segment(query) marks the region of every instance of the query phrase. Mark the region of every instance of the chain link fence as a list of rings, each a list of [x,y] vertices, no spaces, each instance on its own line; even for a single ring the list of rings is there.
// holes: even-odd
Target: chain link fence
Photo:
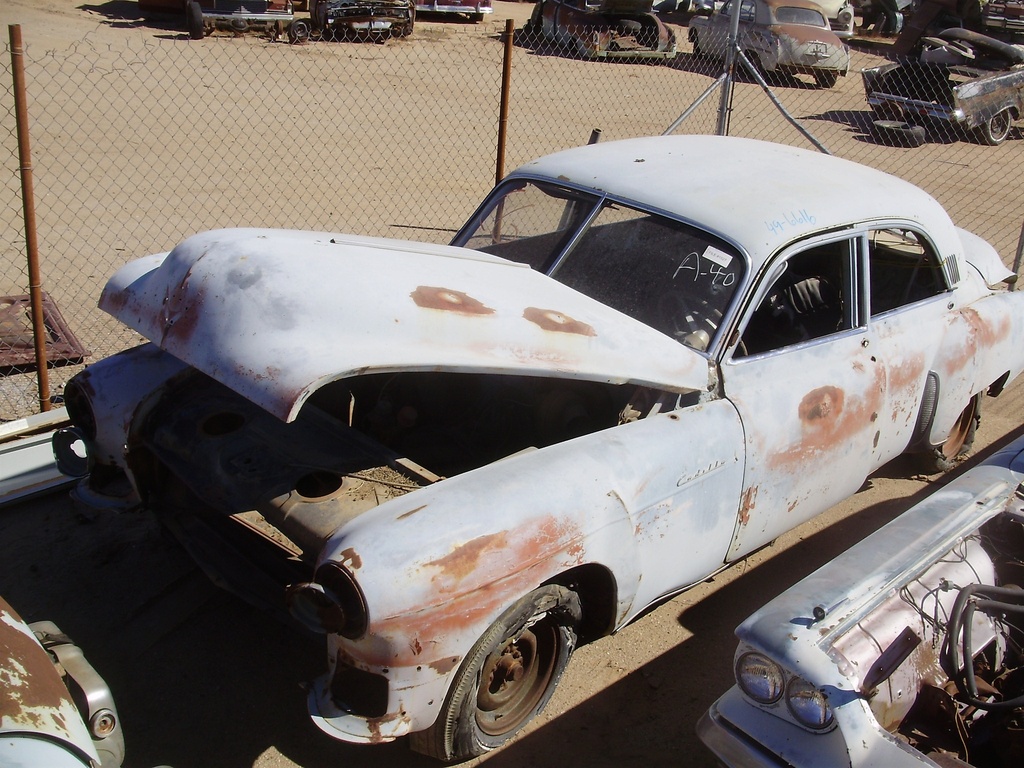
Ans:
[[[85,364],[141,341],[95,307],[108,275],[130,259],[167,249],[193,232],[227,226],[288,227],[446,242],[495,181],[506,23],[497,18],[476,24],[417,19],[413,35],[384,42],[317,40],[296,46],[251,32],[240,36],[222,33],[192,41],[182,29],[139,20],[109,22],[119,34],[87,37],[66,50],[34,51],[31,28],[23,31],[42,286],[87,354]],[[727,108],[728,133],[809,147],[814,143],[794,127],[785,112],[831,153],[888,171],[924,187],[944,204],[958,224],[988,239],[1011,264],[1023,218],[1021,131],[1012,125],[999,147],[973,141],[941,123],[929,125],[920,146],[905,146],[905,136],[879,134],[861,82],[861,70],[885,64],[882,52],[857,46],[850,53],[849,73],[831,87],[813,76],[773,73],[758,59],[751,74],[740,71]],[[723,63],[711,55],[694,56],[687,13],[662,14],[677,43],[676,57],[650,60],[588,60],[586,46],[547,39],[537,24],[519,24],[513,36],[505,165],[509,169],[540,155],[586,142],[596,127],[604,140],[662,133],[716,81]],[[5,170],[0,187],[0,296],[28,294],[10,47],[0,61],[0,152]],[[34,366],[21,363],[0,370],[0,421],[22,417],[39,409]],[[720,90],[707,98],[673,130],[677,133],[715,133],[719,123]],[[11,304],[0,306],[0,352],[22,344],[30,333]],[[56,356],[50,375],[51,398],[59,399],[62,385],[82,365],[74,355]],[[809,197],[830,179],[804,178]],[[765,80],[778,106],[758,81]]]

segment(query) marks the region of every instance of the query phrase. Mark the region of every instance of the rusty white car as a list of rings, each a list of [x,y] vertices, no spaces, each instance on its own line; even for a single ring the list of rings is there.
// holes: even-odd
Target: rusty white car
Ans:
[[[811,75],[820,87],[831,88],[849,71],[850,59],[848,48],[832,30],[820,6],[809,0],[742,0],[740,4],[739,35],[737,45],[754,68],[764,74]],[[695,55],[724,59],[728,51],[732,14],[737,2],[730,0],[710,16],[697,16],[690,21],[687,34]]]
[[[545,705],[576,646],[620,629],[654,603],[689,587],[855,492],[871,472],[908,449],[946,466],[969,446],[983,396],[996,394],[1024,368],[1024,294],[1004,290],[1013,276],[990,245],[954,225],[935,199],[901,179],[831,156],[746,139],[709,136],[667,136],[594,144],[528,162],[501,182],[448,246],[321,232],[227,229],[192,236],[170,251],[130,262],[108,281],[100,306],[151,342],[92,365],[66,386],[65,400],[93,467],[77,496],[92,503],[142,504],[156,512],[219,582],[326,635],[328,672],[312,686],[307,705],[317,726],[338,740],[373,743],[410,735],[413,748],[444,759],[468,757],[500,746]],[[254,526],[264,533],[254,551],[234,540]]]
[[[3,692],[3,704],[0,708],[0,764],[7,766],[36,766],[50,768],[115,768],[123,763],[125,745],[119,718],[109,688],[76,645],[53,622],[43,621],[27,625],[4,599],[0,597],[0,682]]]
[[[1018,438],[764,606],[735,630],[740,642],[735,657],[736,685],[713,705],[697,726],[700,737],[726,766],[848,766],[997,768],[1019,764],[1024,745],[1024,588],[1024,439]]]

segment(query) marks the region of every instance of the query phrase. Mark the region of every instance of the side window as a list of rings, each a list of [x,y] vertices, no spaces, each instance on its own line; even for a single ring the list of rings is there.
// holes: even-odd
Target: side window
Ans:
[[[760,354],[853,328],[852,248],[855,241],[842,240],[813,247],[788,259],[785,271],[774,282],[750,318],[740,338],[736,356]]]
[[[750,22],[754,21],[755,13],[755,3],[751,0],[742,0],[740,8],[740,20],[746,22]],[[724,17],[730,17],[734,4],[733,0],[730,0],[723,5],[720,11],[720,15]]]
[[[947,287],[938,258],[928,243],[909,230],[887,229],[869,232],[870,312],[875,316],[947,291]]]

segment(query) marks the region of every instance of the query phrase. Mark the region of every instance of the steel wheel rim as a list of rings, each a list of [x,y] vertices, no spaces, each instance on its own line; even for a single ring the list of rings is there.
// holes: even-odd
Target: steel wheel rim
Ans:
[[[961,451],[970,432],[971,425],[975,415],[975,407],[973,402],[966,407],[959,417],[950,434],[946,441],[942,444],[941,451],[944,458],[951,460],[955,458]]]
[[[548,623],[540,623],[524,631],[519,638],[509,640],[488,656],[482,668],[478,687],[476,720],[481,731],[490,736],[500,736],[515,730],[535,711],[550,683],[557,665],[558,653],[557,627]]]
[[[992,117],[990,123],[990,134],[994,141],[1003,141],[1008,134],[1010,129],[1010,119],[1009,112],[1005,110]]]

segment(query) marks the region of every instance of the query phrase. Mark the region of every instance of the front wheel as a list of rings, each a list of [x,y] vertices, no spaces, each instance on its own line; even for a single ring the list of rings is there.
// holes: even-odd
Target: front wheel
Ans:
[[[533,591],[515,603],[492,624],[465,658],[454,680],[437,721],[429,729],[411,734],[410,744],[414,750],[445,761],[464,760],[500,747],[542,710],[550,698],[576,646],[575,627],[582,616],[577,593],[557,585],[549,585]]]

